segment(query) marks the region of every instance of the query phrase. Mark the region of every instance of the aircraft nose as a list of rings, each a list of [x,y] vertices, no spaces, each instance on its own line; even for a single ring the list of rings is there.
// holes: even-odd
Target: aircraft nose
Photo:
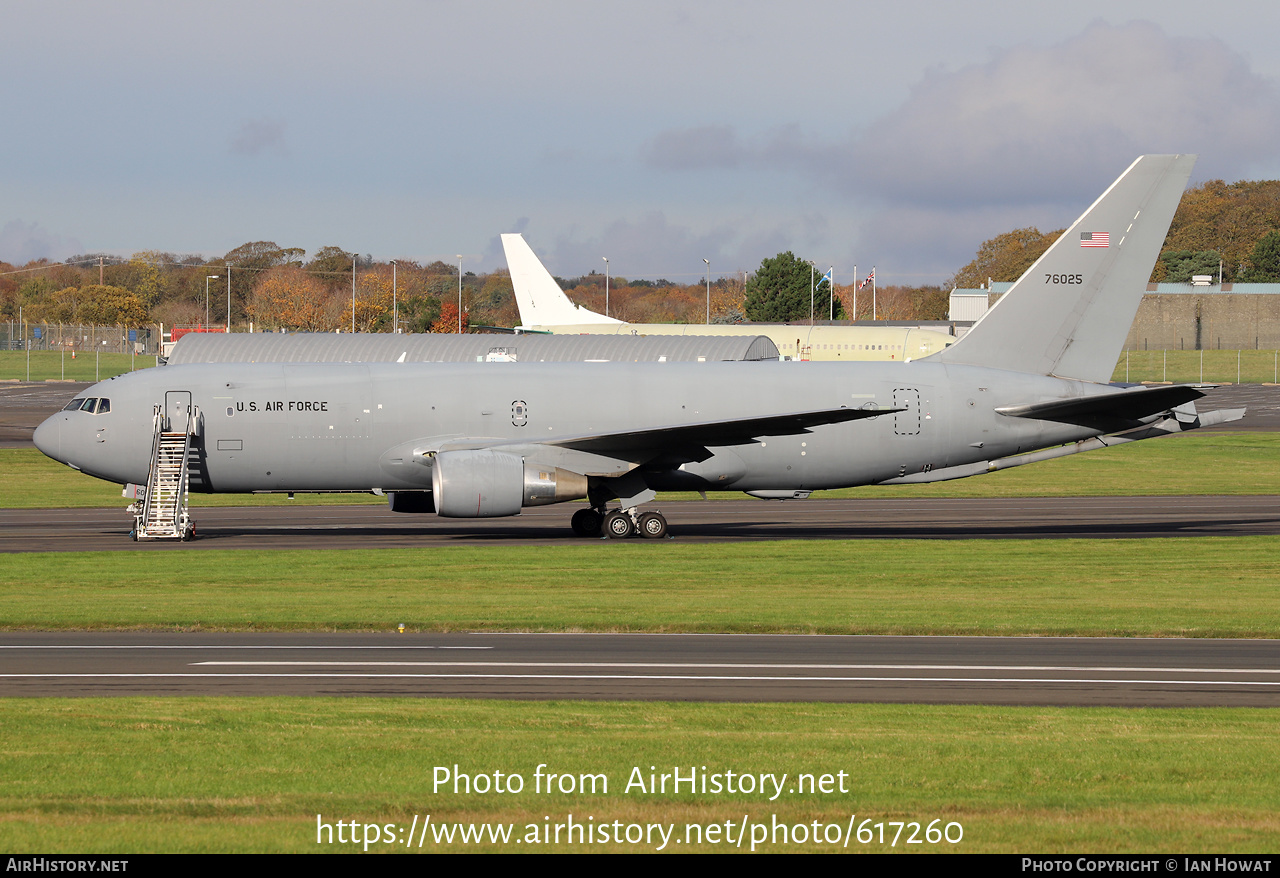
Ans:
[[[55,460],[62,461],[62,423],[66,418],[60,413],[47,419],[36,428],[33,435],[33,441],[37,448],[47,456]]]

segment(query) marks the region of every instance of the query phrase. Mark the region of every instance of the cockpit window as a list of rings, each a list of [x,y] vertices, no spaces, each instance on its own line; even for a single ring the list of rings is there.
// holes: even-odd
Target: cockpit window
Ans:
[[[81,410],[91,414],[102,414],[110,411],[110,400],[106,398],[76,398],[68,402],[62,411],[70,411]]]

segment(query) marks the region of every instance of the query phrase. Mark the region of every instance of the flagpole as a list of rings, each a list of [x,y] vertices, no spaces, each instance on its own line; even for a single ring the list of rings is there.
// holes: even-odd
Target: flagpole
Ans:
[[[858,291],[857,268],[856,263],[853,268],[853,284],[854,288],[853,303],[853,308],[854,312],[851,318],[855,323],[857,320],[857,297]]]
[[[833,322],[834,318],[834,266],[829,266],[828,278],[829,292],[829,322]]]
[[[875,267],[874,264],[871,274],[873,293],[873,321],[877,320],[876,290]]]
[[[810,326],[813,326],[814,310],[814,263],[810,260],[811,272],[811,303],[810,322]]]

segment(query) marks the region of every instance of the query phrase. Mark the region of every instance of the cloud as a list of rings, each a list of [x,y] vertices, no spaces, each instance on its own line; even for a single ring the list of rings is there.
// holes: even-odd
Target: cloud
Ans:
[[[735,132],[730,126],[706,126],[692,128],[667,130],[659,133],[643,150],[643,160],[649,166],[663,170],[688,170],[736,167],[746,155],[744,148],[738,144]]]
[[[588,238],[572,233],[559,233],[551,243],[534,232],[525,235],[527,240],[554,275],[575,276],[592,270],[604,274],[604,257],[608,256],[611,275],[634,279],[653,279],[664,277],[675,282],[690,283],[705,275],[704,259],[710,259],[713,278],[743,270],[755,270],[762,258],[792,247],[790,236],[782,230],[764,229],[744,233],[741,229],[722,226],[703,232],[696,232],[687,227],[669,222],[662,212],[652,212],[637,220],[618,219],[603,227],[599,234]]]
[[[1280,138],[1280,92],[1272,82],[1254,73],[1245,58],[1217,39],[1171,37],[1154,23],[1137,21],[1117,26],[1098,21],[1061,43],[1046,48],[1024,45],[997,52],[990,61],[953,71],[934,69],[915,85],[905,103],[879,119],[867,120],[848,113],[850,125],[861,125],[859,133],[843,141],[820,142],[803,136],[796,127],[781,127],[746,143],[730,125],[662,131],[642,152],[645,163],[661,171],[744,166],[802,172],[818,182],[852,194],[926,206],[1048,203],[1075,200],[1115,177],[1140,153],[1199,152],[1198,178],[1236,177],[1275,160],[1274,145]]]
[[[1047,47],[1021,45],[993,52],[991,60],[952,71],[937,68],[926,74],[900,106],[875,120],[846,113],[856,132],[844,140],[819,141],[790,126],[748,139],[729,127],[664,131],[652,140],[643,157],[658,170],[740,166],[786,174],[798,173],[857,211],[854,247],[860,261],[902,266],[921,282],[939,282],[969,259],[980,241],[1014,228],[1035,224],[1044,231],[1066,225],[1141,153],[1199,153],[1195,179],[1236,179],[1274,171],[1275,143],[1280,142],[1280,92],[1271,81],[1253,72],[1245,58],[1217,39],[1172,37],[1150,21],[1115,25],[1098,21],[1060,43]]]
[[[0,231],[0,259],[15,265],[21,265],[36,259],[62,259],[85,250],[83,246],[76,238],[68,238],[43,230],[35,223],[25,223],[20,220],[11,220]]]
[[[1252,72],[1244,58],[1214,38],[1173,38],[1148,21],[1115,26],[1097,21],[1081,33],[1051,48],[1015,47],[983,63],[951,73],[934,71],[915,87],[906,103],[876,122],[846,148],[811,152],[812,170],[829,175],[853,190],[923,205],[1018,203],[1074,198],[1117,176],[1139,153],[1198,152],[1203,156],[1200,173],[1237,174],[1273,157],[1274,144],[1280,136],[1280,95],[1273,84]]]
[[[284,136],[285,124],[277,120],[262,118],[244,121],[237,130],[233,133],[229,142],[229,151],[236,155],[257,156],[269,151],[284,155],[287,151]]]

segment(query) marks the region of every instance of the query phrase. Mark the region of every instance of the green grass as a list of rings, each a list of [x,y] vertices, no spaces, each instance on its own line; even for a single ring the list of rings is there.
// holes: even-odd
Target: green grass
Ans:
[[[1246,384],[1275,383],[1280,375],[1280,352],[1273,350],[1169,350],[1124,351],[1120,356],[1111,380],[1132,382],[1215,383]]]
[[[65,355],[59,351],[31,351],[28,363],[28,353],[20,351],[0,351],[0,380],[64,380],[82,382],[95,382],[134,370],[156,366],[156,357],[152,355],[134,357],[127,353],[103,353],[95,356],[93,352],[80,353],[73,359],[69,351]]]
[[[889,498],[1000,497],[1200,494],[1280,494],[1280,433],[1193,433],[1082,454],[968,479],[924,485],[867,487],[818,492],[815,497]],[[118,486],[87,477],[30,449],[0,449],[0,508],[77,508],[125,505]],[[297,495],[299,499],[290,502],[285,495],[193,495],[190,500],[192,507],[309,504],[384,504],[386,499],[364,494]],[[698,496],[694,494],[663,494],[663,503]],[[743,495],[735,492],[710,496],[742,499]]]
[[[316,845],[317,814],[328,822],[410,826],[414,820],[513,823],[520,838],[528,826],[567,821],[675,824],[682,838],[685,824],[736,821],[837,824],[943,820],[964,826],[960,845],[905,845],[895,849],[979,852],[1266,852],[1280,846],[1275,779],[1280,773],[1276,711],[1256,709],[1138,710],[803,704],[552,703],[401,699],[111,699],[6,699],[0,702],[0,848],[12,854],[92,851],[105,854],[180,851],[327,852],[356,845]],[[705,766],[708,773],[787,773],[786,791],[773,801],[759,793],[624,792],[634,767],[647,777],[653,765],[659,773]],[[526,787],[517,794],[434,791],[435,767],[464,772],[520,774]],[[606,775],[608,793],[536,793],[533,774],[541,763],[546,773]],[[796,775],[844,771],[846,793],[791,793]],[[495,849],[534,852],[530,844],[437,846],[429,841],[419,852]],[[539,849],[647,852],[657,845],[623,843]],[[760,850],[838,851],[837,846],[778,842]],[[889,844],[854,842],[849,849],[890,851]],[[700,850],[732,850],[726,843]]]
[[[915,540],[787,541],[720,545],[593,542],[587,545],[358,550],[237,552],[220,550],[183,551],[180,574],[162,575],[178,558],[153,552],[27,553],[0,556],[0,629],[389,630],[402,623],[412,630],[641,631],[685,632],[1280,637],[1276,571],[1280,568],[1280,537],[1199,538],[1192,544],[1166,539],[1100,540],[977,540],[934,542]]]

